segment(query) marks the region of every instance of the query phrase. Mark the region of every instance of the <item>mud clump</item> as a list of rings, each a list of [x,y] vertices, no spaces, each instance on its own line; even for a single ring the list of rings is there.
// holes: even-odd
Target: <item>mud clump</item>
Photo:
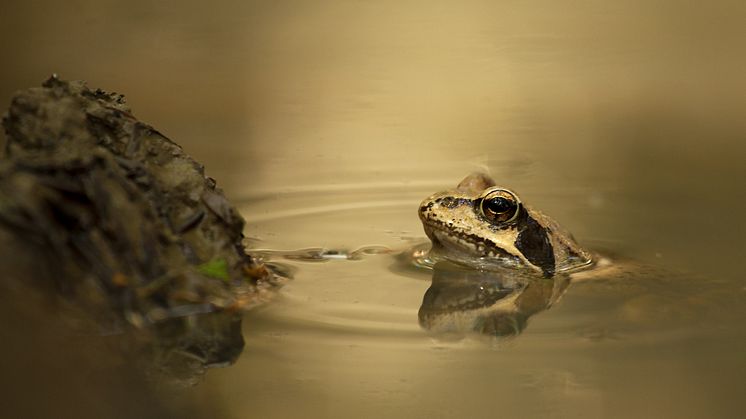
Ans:
[[[190,376],[208,366],[232,363],[242,351],[241,312],[267,300],[282,279],[243,252],[243,219],[200,165],[183,151],[181,147],[150,126],[135,118],[121,95],[90,89],[82,82],[68,82],[52,77],[41,86],[17,93],[2,123],[7,136],[5,155],[0,161],[0,265],[4,273],[1,287],[30,289],[52,297],[48,300],[84,323],[89,321],[106,334],[135,329],[157,364],[177,375]]]

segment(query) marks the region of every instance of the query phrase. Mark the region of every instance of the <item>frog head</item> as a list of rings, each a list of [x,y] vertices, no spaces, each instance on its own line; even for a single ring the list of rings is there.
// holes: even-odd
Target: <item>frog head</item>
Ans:
[[[549,217],[529,207],[511,190],[496,185],[492,178],[482,173],[475,173],[468,176],[454,189],[433,194],[420,204],[419,215],[426,233],[432,242],[432,253],[437,257],[441,257],[461,263],[472,264],[482,267],[491,266],[533,270],[549,277],[557,273],[589,265],[592,260],[590,254],[581,248],[570,234]]]

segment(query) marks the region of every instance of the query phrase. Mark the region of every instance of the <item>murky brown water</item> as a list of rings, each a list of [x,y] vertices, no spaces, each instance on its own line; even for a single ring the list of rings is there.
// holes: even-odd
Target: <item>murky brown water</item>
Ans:
[[[443,4],[388,2],[191,2],[85,1],[71,3],[15,2],[0,8],[1,39],[0,100],[5,107],[14,90],[36,85],[52,72],[126,94],[138,117],[152,123],[203,163],[249,220],[246,232],[253,247],[275,249],[325,248],[350,249],[376,244],[401,249],[424,237],[415,210],[422,197],[451,186],[474,169],[489,169],[494,177],[561,222],[586,246],[648,267],[623,280],[589,281],[570,285],[559,304],[531,318],[520,337],[498,340],[475,336],[436,336],[419,328],[417,312],[430,282],[429,274],[403,268],[392,254],[371,255],[356,261],[290,262],[298,271],[276,302],[246,315],[246,350],[236,366],[209,372],[203,384],[169,398],[192,399],[213,417],[734,417],[740,413],[746,360],[746,280],[743,275],[746,156],[746,54],[746,6],[723,1],[686,7],[677,2],[574,3],[466,2]]]

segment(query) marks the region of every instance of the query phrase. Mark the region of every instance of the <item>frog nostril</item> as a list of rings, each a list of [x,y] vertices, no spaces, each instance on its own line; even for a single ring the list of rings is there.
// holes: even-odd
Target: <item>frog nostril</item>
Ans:
[[[440,205],[446,208],[454,208],[459,204],[459,200],[453,197],[442,197],[438,202]]]

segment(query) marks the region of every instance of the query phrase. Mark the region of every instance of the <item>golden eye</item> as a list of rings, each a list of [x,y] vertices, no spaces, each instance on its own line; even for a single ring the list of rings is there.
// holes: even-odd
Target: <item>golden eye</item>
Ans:
[[[520,202],[517,196],[509,190],[497,188],[491,188],[484,192],[480,205],[480,211],[490,221],[496,223],[506,223],[514,221],[517,217],[520,211]]]

